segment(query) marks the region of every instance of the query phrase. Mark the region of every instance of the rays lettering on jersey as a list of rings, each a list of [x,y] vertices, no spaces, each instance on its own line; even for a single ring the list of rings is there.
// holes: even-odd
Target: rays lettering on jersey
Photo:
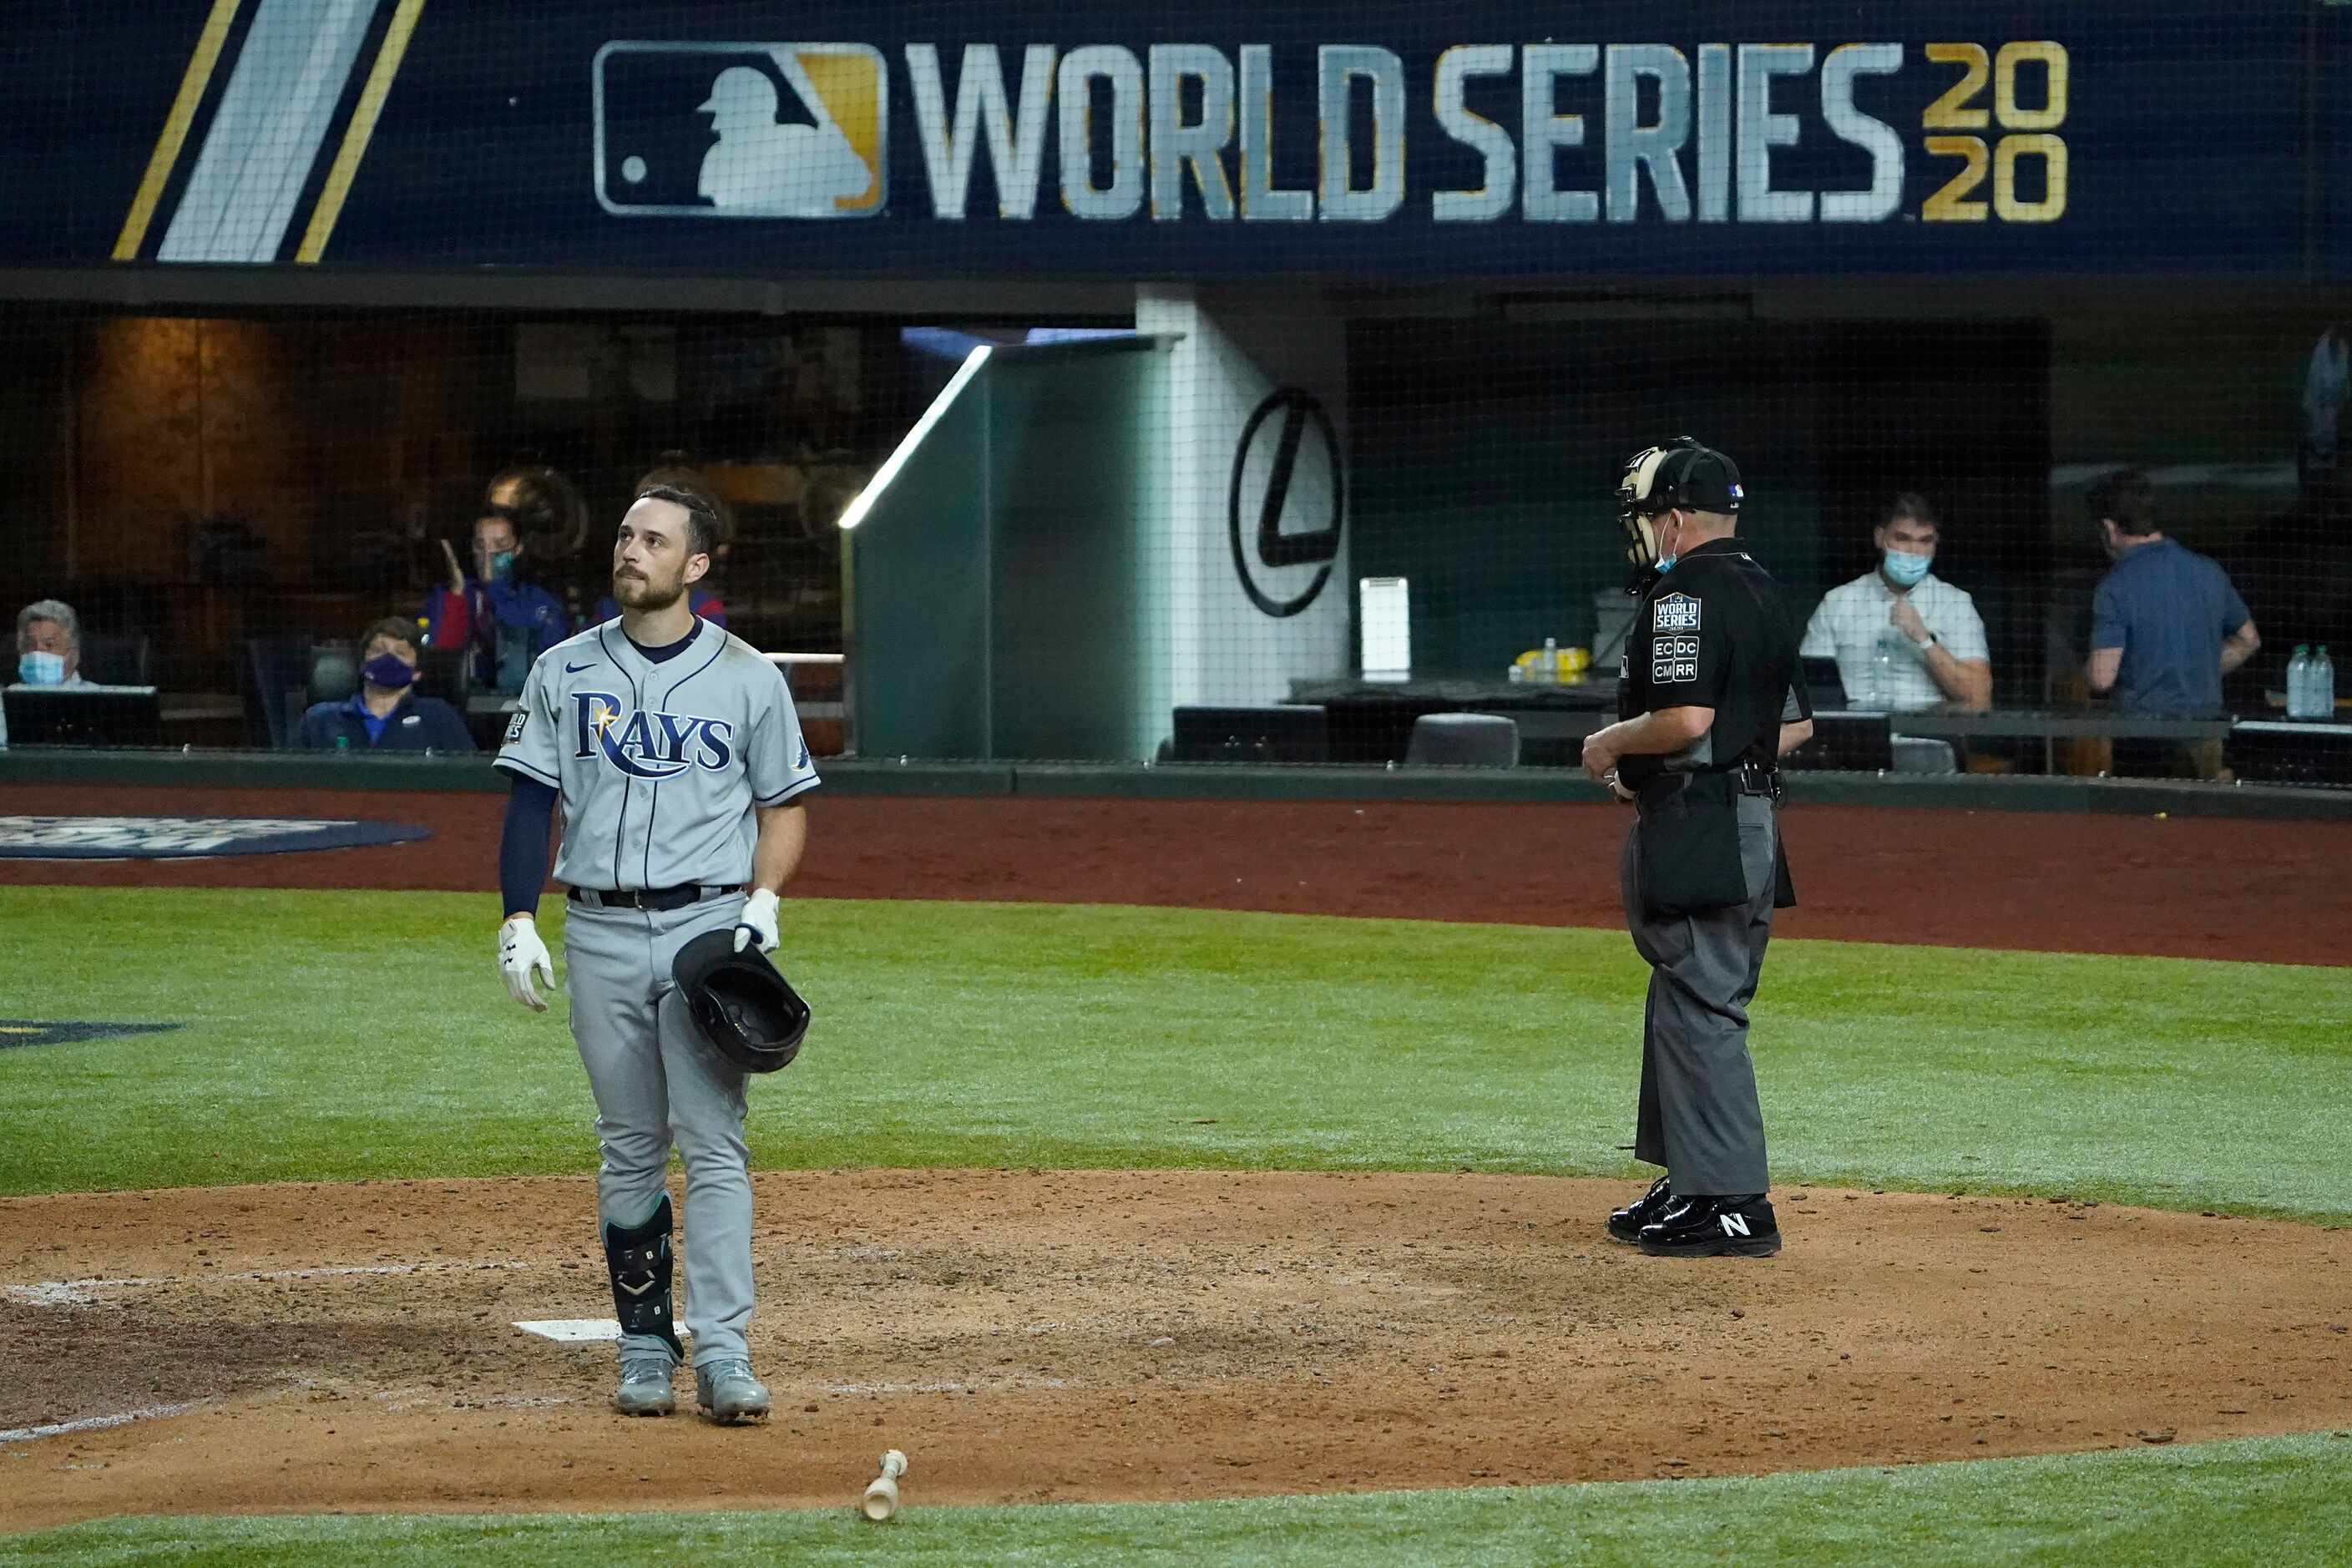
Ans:
[[[697,765],[714,773],[725,770],[732,761],[732,725],[724,721],[650,710],[630,710],[616,695],[579,689],[570,695],[575,710],[576,759],[587,760],[601,752],[605,760],[625,773],[639,779],[658,780],[676,776]]]

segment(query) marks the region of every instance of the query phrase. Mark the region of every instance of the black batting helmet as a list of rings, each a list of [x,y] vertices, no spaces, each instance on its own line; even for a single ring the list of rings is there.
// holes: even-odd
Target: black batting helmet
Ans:
[[[1738,471],[1727,456],[1685,435],[1644,449],[1627,461],[1618,486],[1621,521],[1629,537],[1628,557],[1637,568],[1649,567],[1657,560],[1656,541],[1650,519],[1669,509],[1737,515],[1744,494]]]
[[[791,1064],[811,1021],[811,1009],[756,946],[740,952],[734,951],[735,927],[727,927],[704,933],[681,947],[673,967],[673,978],[702,1036],[728,1060],[746,1072],[772,1072]]]

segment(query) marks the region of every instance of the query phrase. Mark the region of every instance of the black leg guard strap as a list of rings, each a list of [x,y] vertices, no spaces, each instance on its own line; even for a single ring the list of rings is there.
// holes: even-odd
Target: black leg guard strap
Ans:
[[[604,1227],[603,1239],[620,1325],[624,1335],[655,1335],[666,1340],[673,1354],[682,1359],[683,1353],[672,1318],[672,1205],[666,1193],[655,1212],[643,1226],[625,1229],[607,1223]]]

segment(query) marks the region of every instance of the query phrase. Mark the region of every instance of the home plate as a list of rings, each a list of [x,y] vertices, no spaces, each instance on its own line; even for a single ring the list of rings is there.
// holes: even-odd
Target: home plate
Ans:
[[[620,1326],[616,1319],[572,1319],[518,1321],[513,1326],[524,1331],[560,1342],[591,1342],[617,1341],[620,1336]]]

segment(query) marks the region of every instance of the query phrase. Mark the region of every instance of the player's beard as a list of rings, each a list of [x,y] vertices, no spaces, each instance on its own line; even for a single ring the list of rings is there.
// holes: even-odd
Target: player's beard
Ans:
[[[682,570],[673,578],[665,582],[647,576],[626,576],[616,569],[613,581],[614,598],[623,608],[646,613],[659,613],[676,605],[687,592]]]

